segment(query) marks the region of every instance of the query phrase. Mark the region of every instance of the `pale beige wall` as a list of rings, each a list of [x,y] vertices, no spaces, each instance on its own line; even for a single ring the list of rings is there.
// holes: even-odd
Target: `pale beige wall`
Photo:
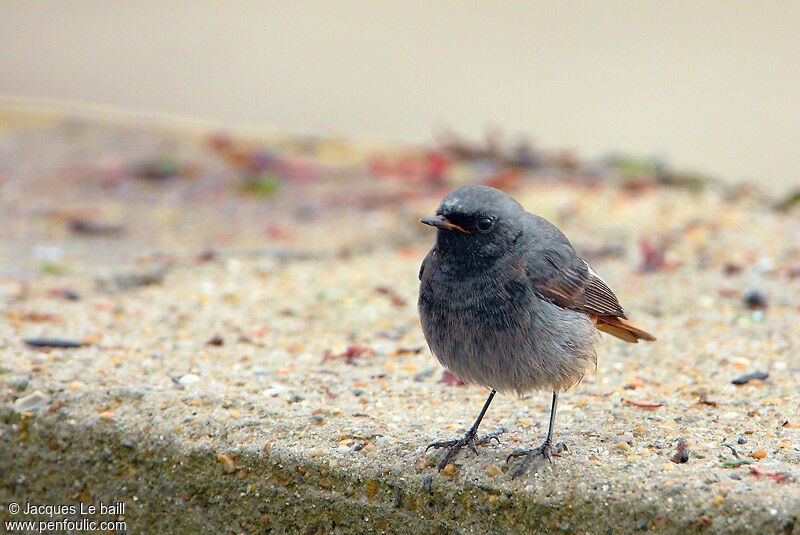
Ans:
[[[62,1],[0,2],[0,93],[110,103],[129,109],[153,110],[237,122],[269,123],[302,130],[344,132],[410,140],[429,139],[432,125],[442,121],[467,134],[479,135],[487,123],[500,124],[505,130],[530,132],[545,146],[572,146],[588,157],[609,148],[666,155],[676,164],[735,178],[800,184],[800,2],[598,1],[528,2],[310,2]]]

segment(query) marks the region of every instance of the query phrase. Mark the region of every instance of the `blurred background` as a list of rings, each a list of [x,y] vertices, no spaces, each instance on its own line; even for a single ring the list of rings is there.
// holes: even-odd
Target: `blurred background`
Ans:
[[[628,531],[707,532],[797,532],[797,492],[779,482],[799,478],[800,451],[800,2],[682,1],[331,2],[0,0],[0,521],[7,503],[128,502],[125,520],[157,532],[208,532],[399,532],[381,518],[425,518],[415,534],[436,531],[434,503],[442,508],[444,532],[592,532],[630,520]],[[416,309],[419,266],[436,239],[432,228],[418,223],[454,188],[475,182],[501,188],[564,231],[579,254],[609,283],[635,324],[659,337],[656,344],[624,344],[605,336],[598,344],[598,367],[560,402],[557,427],[571,453],[526,486],[507,477],[504,450],[539,443],[550,406],[548,396],[498,396],[483,429],[509,429],[502,446],[479,459],[462,454],[450,483],[439,479],[420,446],[470,424],[482,395],[439,367],[427,347]],[[338,508],[355,505],[351,516],[370,525],[349,531]],[[585,497],[600,486],[611,489],[596,510]]]
[[[571,151],[585,160],[615,152],[662,159],[679,171],[734,181],[749,180],[778,192],[799,182],[800,104],[799,4],[793,2],[631,1],[496,2],[467,4],[452,2],[229,2],[129,1],[16,2],[0,1],[0,91],[4,101],[70,104],[72,109],[201,119],[224,125],[266,125],[297,133],[330,134],[422,144],[449,129],[471,140],[501,134],[509,141],[524,135],[534,146]]]

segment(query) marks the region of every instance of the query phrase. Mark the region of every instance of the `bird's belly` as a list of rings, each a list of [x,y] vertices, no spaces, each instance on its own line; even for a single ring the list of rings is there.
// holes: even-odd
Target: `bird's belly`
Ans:
[[[441,364],[465,381],[501,391],[516,391],[521,393],[533,390],[565,388],[580,380],[587,367],[594,363],[594,328],[584,315],[561,309],[539,298],[526,288],[486,287],[470,292],[452,292],[444,285],[435,286],[423,284],[420,293],[419,308],[423,331],[431,349]]]

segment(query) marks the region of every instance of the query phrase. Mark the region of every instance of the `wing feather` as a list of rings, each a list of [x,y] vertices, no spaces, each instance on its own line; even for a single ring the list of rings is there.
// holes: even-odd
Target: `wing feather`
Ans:
[[[599,316],[626,317],[624,311],[615,295],[602,278],[584,261],[577,256],[570,247],[561,247],[560,250],[553,249],[539,251],[531,257],[529,264],[529,277],[540,294],[558,306]]]

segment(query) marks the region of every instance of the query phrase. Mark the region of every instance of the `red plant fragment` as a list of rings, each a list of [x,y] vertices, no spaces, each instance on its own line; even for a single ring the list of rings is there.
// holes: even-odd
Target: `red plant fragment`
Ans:
[[[453,386],[462,386],[467,384],[455,375],[445,369],[439,382],[442,383]]]
[[[774,480],[775,482],[780,483],[789,479],[792,479],[793,477],[790,473],[786,472],[761,472],[758,468],[754,466],[750,466],[749,470],[751,474],[758,478],[763,477],[767,477]]]
[[[333,355],[329,352],[324,355],[322,359],[322,363],[332,360],[337,360],[342,359],[351,364],[354,364],[354,360],[364,355],[370,355],[374,354],[374,349],[355,344],[347,347],[342,353]]]
[[[637,402],[622,398],[621,401],[623,403],[635,406],[641,408],[653,409],[661,407],[666,404],[661,402],[655,403],[647,403]]]
[[[663,247],[657,247],[653,246],[650,240],[646,238],[642,238],[639,243],[639,246],[642,258],[642,263],[640,266],[640,271],[646,273],[658,271],[665,267],[665,253]]]
[[[385,295],[389,298],[394,306],[399,307],[403,307],[408,303],[407,299],[398,292],[392,288],[388,286],[379,286],[374,289],[380,294]]]

